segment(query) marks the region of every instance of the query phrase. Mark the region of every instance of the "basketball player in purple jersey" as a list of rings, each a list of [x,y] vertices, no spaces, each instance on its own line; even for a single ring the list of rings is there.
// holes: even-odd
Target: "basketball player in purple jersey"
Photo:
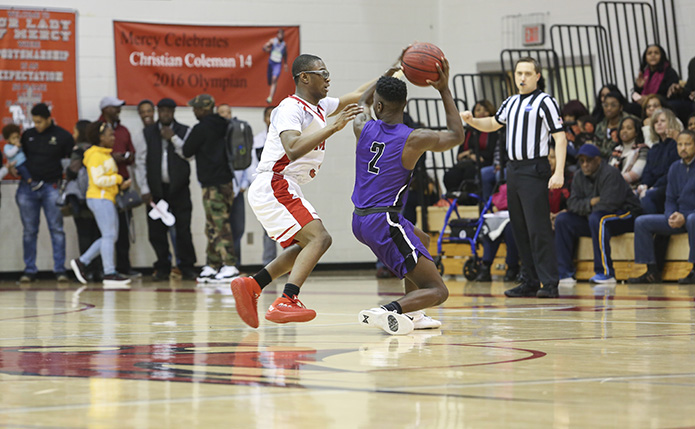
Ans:
[[[367,245],[384,264],[400,278],[405,278],[405,296],[384,306],[362,311],[358,315],[360,323],[381,328],[390,334],[399,335],[407,334],[416,328],[440,327],[441,323],[424,315],[423,309],[441,304],[448,298],[448,291],[428,251],[429,236],[403,217],[401,211],[414,167],[421,156],[427,151],[444,152],[460,145],[464,138],[464,128],[448,86],[449,70],[448,61],[442,57],[442,67],[437,66],[440,78],[436,82],[426,81],[440,92],[446,114],[447,130],[438,132],[427,129],[412,129],[402,123],[407,99],[406,83],[394,77],[382,77],[360,97],[359,105],[367,107],[354,120],[353,128],[357,138],[356,157],[356,179],[352,199],[355,208],[352,225],[353,233],[358,240]],[[369,107],[373,103],[377,121],[370,118]]]

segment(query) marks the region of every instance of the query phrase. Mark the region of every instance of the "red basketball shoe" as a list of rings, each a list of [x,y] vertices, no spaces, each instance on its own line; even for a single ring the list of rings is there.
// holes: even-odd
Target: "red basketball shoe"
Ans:
[[[307,322],[314,319],[316,316],[316,311],[309,309],[307,309],[295,295],[291,299],[284,296],[278,297],[269,308],[265,316],[267,320],[277,323],[300,322]]]
[[[231,283],[231,288],[236,304],[236,309],[240,317],[245,323],[253,328],[258,328],[259,324],[257,308],[258,299],[261,293],[261,289],[257,282],[251,277],[235,277]]]

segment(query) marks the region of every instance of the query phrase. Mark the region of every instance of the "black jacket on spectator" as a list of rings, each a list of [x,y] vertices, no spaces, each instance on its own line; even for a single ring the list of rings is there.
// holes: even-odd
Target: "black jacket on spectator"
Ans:
[[[63,175],[63,168],[60,160],[69,157],[75,144],[73,136],[66,130],[53,123],[40,134],[35,128],[30,128],[23,133],[21,139],[22,147],[27,159],[26,164],[31,174],[34,181],[43,181],[49,183],[55,183],[61,180]]]
[[[640,214],[642,210],[639,199],[634,193],[630,186],[623,178],[619,170],[608,165],[605,160],[601,160],[601,164],[596,172],[592,176],[586,177],[580,168],[573,176],[570,196],[566,203],[569,211],[582,216],[587,216],[593,212],[603,211],[613,213],[624,211],[629,211],[634,215]],[[600,201],[592,207],[590,203],[591,198],[600,197]]]
[[[143,132],[147,147],[146,170],[147,168],[147,180],[154,202],[164,198],[162,183],[162,151],[163,147],[161,134],[160,133],[159,122],[146,126]],[[178,193],[184,189],[188,189],[190,182],[190,165],[188,161],[182,158],[175,152],[175,148],[171,142],[167,142],[167,156],[169,179],[169,193],[174,194]],[[184,139],[189,127],[179,123],[174,120],[171,125],[172,130],[179,138]]]
[[[184,144],[183,151],[185,157],[195,156],[196,160],[197,177],[203,187],[215,186],[232,182],[234,177],[228,165],[225,147],[225,137],[228,121],[224,118],[217,114],[209,114],[200,119],[199,123],[194,126]]]
[[[678,154],[676,141],[670,138],[666,138],[665,140],[652,146],[647,153],[647,161],[641,179],[641,183],[653,188],[665,187],[667,184],[667,176],[670,166],[676,161],[680,159]]]

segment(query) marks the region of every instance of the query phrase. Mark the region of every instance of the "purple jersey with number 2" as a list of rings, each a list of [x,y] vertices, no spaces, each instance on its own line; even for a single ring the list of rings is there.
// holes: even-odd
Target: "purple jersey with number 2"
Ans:
[[[402,208],[410,181],[412,170],[406,169],[402,164],[402,156],[404,145],[413,130],[404,124],[392,125],[373,120],[367,122],[364,126],[356,146],[356,177],[352,200],[355,207],[361,209],[395,207]],[[399,213],[385,211],[364,215],[353,214],[352,228],[355,236],[359,241],[367,245],[374,253],[393,273],[402,278],[416,266],[419,256],[424,256],[431,260],[431,256],[414,232],[414,226]]]

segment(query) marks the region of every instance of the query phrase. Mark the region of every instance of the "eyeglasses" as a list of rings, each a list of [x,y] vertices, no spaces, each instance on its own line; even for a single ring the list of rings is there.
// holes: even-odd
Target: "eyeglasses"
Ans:
[[[305,71],[301,72],[296,75],[295,78],[299,76],[301,73],[316,74],[321,76],[324,80],[328,80],[330,76],[330,72],[325,69],[321,69],[323,70],[319,70]]]
[[[100,127],[99,130],[99,134],[102,134],[106,129],[109,125],[107,124],[109,123],[103,122]]]

